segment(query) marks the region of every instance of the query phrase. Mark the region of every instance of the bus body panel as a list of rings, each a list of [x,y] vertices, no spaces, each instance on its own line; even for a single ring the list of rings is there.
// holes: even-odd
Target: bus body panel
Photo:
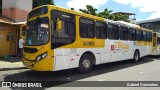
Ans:
[[[140,52],[140,57],[146,56],[146,55],[150,54],[151,49],[146,49],[145,51],[145,48],[149,48],[150,47],[148,43],[144,48],[144,46],[145,42],[136,42],[138,43],[136,46],[135,41],[128,43],[128,41],[117,40],[108,40],[108,39],[104,41],[106,43],[104,48],[64,48],[66,49],[62,48],[57,49],[53,50],[55,51],[54,55],[56,59],[55,60],[55,71],[62,70],[66,69],[75,68],[79,66],[79,62],[81,57],[84,53],[88,51],[92,52],[95,56],[96,60],[96,65],[106,63],[120,61],[124,60],[133,59],[133,57],[135,50],[139,50]],[[122,47],[120,46],[124,44],[128,46],[126,47]],[[118,45],[117,47],[117,43],[119,43]]]

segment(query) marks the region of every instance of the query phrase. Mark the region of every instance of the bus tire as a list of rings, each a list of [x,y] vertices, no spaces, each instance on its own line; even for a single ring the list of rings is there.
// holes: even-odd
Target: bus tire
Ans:
[[[132,61],[136,63],[139,59],[140,57],[139,51],[136,50],[134,53],[133,60]]]
[[[81,73],[86,73],[91,71],[93,66],[93,61],[92,60],[93,58],[88,54],[86,54],[82,56],[79,63],[78,71]]]

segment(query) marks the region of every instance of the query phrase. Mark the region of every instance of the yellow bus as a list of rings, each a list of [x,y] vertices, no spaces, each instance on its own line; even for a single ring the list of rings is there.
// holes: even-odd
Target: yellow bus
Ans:
[[[102,18],[74,11],[75,10],[70,10],[56,6],[49,5],[45,5],[36,8],[31,11],[28,16],[27,27],[27,31],[26,42],[24,47],[23,58],[23,64],[28,68],[38,71],[55,71],[73,68],[77,68],[81,73],[85,73],[90,71],[94,65],[124,60],[131,59],[135,62],[140,58],[151,53],[152,39],[152,31],[140,28],[134,25],[131,25],[120,23]]]
[[[153,47],[151,55],[160,55],[160,33],[156,32],[154,32],[153,35]]]
[[[20,37],[26,37],[26,24],[24,24],[20,26]]]

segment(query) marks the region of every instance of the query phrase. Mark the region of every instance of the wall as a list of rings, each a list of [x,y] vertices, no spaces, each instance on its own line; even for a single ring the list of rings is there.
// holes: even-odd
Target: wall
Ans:
[[[16,55],[17,53],[17,48],[18,40],[19,32],[18,34],[19,28],[19,26],[15,26],[7,24],[3,24],[3,26],[1,22],[1,27],[2,27],[4,28],[0,30],[0,44],[1,42],[0,47],[0,57],[3,57],[5,55]]]
[[[10,19],[14,19],[16,15],[16,12],[14,10],[16,6],[16,0],[3,0],[2,3],[2,16],[4,16]]]
[[[27,18],[28,13],[32,10],[32,0],[3,0],[2,3],[2,16],[6,17],[16,22],[23,21],[25,21]]]
[[[141,27],[153,30],[155,32],[160,32],[160,21],[157,21],[153,22],[148,22],[139,24]]]
[[[16,0],[16,22],[21,21],[27,20],[27,16],[28,14],[32,9],[32,0]]]

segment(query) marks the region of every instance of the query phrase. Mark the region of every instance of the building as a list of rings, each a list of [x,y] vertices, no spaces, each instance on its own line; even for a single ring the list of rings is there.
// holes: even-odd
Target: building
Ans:
[[[144,28],[150,29],[154,31],[155,32],[160,32],[160,18],[158,18],[154,19],[148,20],[137,22],[137,24]]]
[[[118,14],[127,15],[129,18],[131,23],[136,24],[136,17],[135,19],[136,14],[132,13],[124,12],[117,12],[112,14]]]
[[[19,35],[20,25],[25,24],[26,22],[28,13],[32,10],[32,2],[34,1],[30,0],[0,0],[0,57],[3,57],[5,55],[16,55],[18,51],[18,45]]]
[[[27,14],[30,13],[28,12],[32,10],[32,0],[1,0],[2,2],[2,16],[11,20],[15,22],[18,22],[23,21],[27,19]]]

